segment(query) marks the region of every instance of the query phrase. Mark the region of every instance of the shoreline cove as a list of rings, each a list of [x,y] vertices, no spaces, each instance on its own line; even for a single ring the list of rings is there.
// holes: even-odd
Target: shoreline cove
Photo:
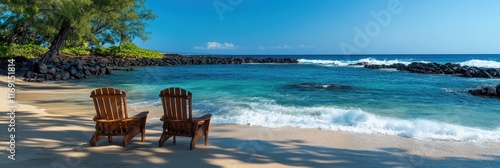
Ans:
[[[496,142],[485,142],[477,143],[425,140],[420,140],[388,135],[380,135],[313,129],[302,129],[291,127],[267,128],[263,127],[228,124],[215,124],[211,126],[209,146],[200,145],[195,151],[187,150],[188,139],[178,138],[178,145],[172,145],[170,140],[166,143],[166,147],[158,148],[157,141],[161,133],[161,125],[148,123],[146,129],[146,142],[142,142],[137,138],[133,139],[128,148],[122,148],[119,143],[102,142],[96,147],[88,147],[87,143],[93,131],[93,124],[92,117],[94,112],[90,101],[77,103],[64,97],[69,93],[88,97],[88,89],[82,88],[69,84],[56,84],[52,83],[38,84],[28,83],[18,80],[19,96],[19,114],[24,116],[18,120],[25,125],[16,132],[21,135],[17,149],[24,151],[15,162],[1,160],[0,165],[4,167],[21,166],[68,166],[89,167],[98,166],[113,160],[125,167],[135,167],[169,165],[174,166],[195,166],[208,165],[228,167],[269,167],[302,166],[312,167],[331,166],[351,167],[356,166],[395,167],[450,166],[468,166],[493,167],[500,163],[499,157],[500,143]],[[186,159],[194,157],[199,158],[185,163]],[[2,87],[1,93],[7,93]]]
[[[37,83],[23,81],[19,78],[15,79],[17,109],[16,114],[16,133],[15,138],[16,161],[5,157],[0,159],[0,167],[24,166],[61,167],[96,167],[113,160],[125,167],[157,167],[161,165],[184,166],[186,158],[194,156],[201,159],[189,162],[189,166],[209,165],[227,167],[284,167],[288,166],[323,167],[333,166],[346,167],[494,167],[500,163],[500,126],[490,118],[497,118],[497,99],[472,96],[466,90],[479,86],[486,86],[498,83],[499,79],[477,78],[462,78],[445,75],[430,75],[371,69],[349,66],[352,62],[364,60],[383,63],[388,62],[397,63],[426,61],[426,59],[403,60],[395,58],[358,58],[354,56],[347,60],[341,60],[329,57],[309,58],[310,63],[284,64],[243,64],[239,65],[221,64],[217,65],[136,67],[131,71],[114,71],[113,75],[99,76],[86,79]],[[146,126],[146,142],[141,142],[136,136],[126,148],[122,148],[119,136],[112,144],[102,141],[95,147],[89,147],[88,142],[94,130],[92,118],[95,113],[89,94],[94,89],[101,87],[115,87],[126,92],[130,116],[142,111],[151,111]],[[176,146],[167,140],[165,147],[158,148],[158,140],[161,134],[161,123],[159,119],[163,113],[157,96],[160,89],[174,86],[183,87],[193,92],[193,109],[196,117],[211,112],[214,116],[211,123],[208,146],[199,145],[195,152],[187,150],[190,140],[179,138]],[[454,60],[465,63],[495,66],[498,61],[485,59],[476,60],[466,57]],[[4,115],[5,119],[0,120],[0,125],[9,126],[9,116]],[[9,86],[8,76],[0,76],[2,85]],[[2,87],[0,94],[8,95],[9,89]],[[7,148],[10,137],[3,137]],[[450,62],[438,57],[436,62]],[[8,111],[8,106],[1,106],[2,111]],[[7,98],[0,103],[7,104]]]

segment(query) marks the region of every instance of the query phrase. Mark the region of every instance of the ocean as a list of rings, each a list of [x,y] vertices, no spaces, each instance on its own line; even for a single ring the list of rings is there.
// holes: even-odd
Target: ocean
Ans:
[[[193,112],[198,116],[208,113],[213,113],[212,122],[269,127],[282,127],[286,126],[374,134],[396,135],[410,138],[433,140],[481,142],[500,142],[500,99],[472,96],[467,91],[481,86],[496,85],[500,84],[500,79],[466,78],[447,75],[433,75],[402,72],[392,69],[377,70],[347,65],[359,62],[367,62],[371,64],[384,64],[420,62],[455,63],[471,66],[500,68],[500,55],[357,55],[353,56],[335,55],[261,55],[252,57],[290,57],[299,59],[299,64],[254,64],[232,65],[196,65],[161,67],[139,67],[134,71],[114,71],[113,75],[69,82],[86,88],[113,87],[126,91],[129,106],[161,107],[159,91],[168,87],[182,87],[193,93]],[[162,111],[155,110],[153,116],[161,116]]]

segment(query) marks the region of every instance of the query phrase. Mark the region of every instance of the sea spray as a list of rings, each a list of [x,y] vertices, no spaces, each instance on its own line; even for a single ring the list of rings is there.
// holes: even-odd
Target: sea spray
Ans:
[[[263,104],[256,102],[229,102],[216,112],[212,121],[215,123],[227,123],[244,125],[261,126],[274,128],[288,126],[303,128],[310,128],[351,132],[375,134],[396,135],[410,138],[476,142],[500,142],[500,133],[499,129],[489,130],[446,123],[438,121],[419,119],[400,119],[375,115],[361,109],[351,108],[344,108],[331,106],[311,107],[296,107],[273,104]],[[209,107],[215,107],[215,105],[204,105],[198,105],[198,106]]]
[[[483,60],[473,59],[471,60],[470,60],[458,63],[459,64],[463,66],[479,67],[486,68],[500,68],[500,62],[489,60]]]

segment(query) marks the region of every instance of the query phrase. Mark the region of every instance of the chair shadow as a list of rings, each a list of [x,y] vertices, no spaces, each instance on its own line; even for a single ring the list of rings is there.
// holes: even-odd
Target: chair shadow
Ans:
[[[481,156],[485,159],[477,159],[461,157],[453,157],[439,158],[413,154],[405,149],[397,148],[383,148],[376,150],[356,150],[316,146],[311,146],[299,139],[288,140],[284,141],[270,140],[248,139],[236,137],[227,137],[209,136],[209,146],[203,146],[203,137],[197,144],[196,149],[189,150],[189,138],[178,137],[176,146],[170,140],[166,142],[164,147],[158,147],[158,140],[161,134],[161,124],[147,125],[146,142],[141,142],[139,135],[134,138],[126,148],[122,147],[122,139],[114,136],[113,143],[108,143],[106,138],[98,142],[97,147],[89,147],[88,142],[94,131],[94,124],[92,118],[56,115],[42,115],[27,111],[18,111],[16,115],[16,139],[17,161],[12,161],[3,156],[0,160],[0,167],[136,167],[162,167],[166,166],[201,167],[238,167],[250,165],[257,166],[268,166],[272,165],[310,167],[497,167],[500,163],[500,155]],[[233,130],[212,126],[212,132],[229,133]],[[2,123],[0,127],[8,127]]]

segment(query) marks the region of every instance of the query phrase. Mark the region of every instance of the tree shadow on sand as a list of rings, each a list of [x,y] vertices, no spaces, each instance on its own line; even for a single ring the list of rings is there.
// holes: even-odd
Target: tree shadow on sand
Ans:
[[[173,145],[171,140],[167,141],[164,147],[158,147],[158,142],[161,132],[161,124],[148,124],[145,142],[140,142],[140,136],[135,137],[126,149],[121,146],[122,139],[116,136],[113,143],[109,143],[105,140],[100,141],[97,147],[88,147],[88,142],[94,130],[94,124],[90,117],[79,117],[56,115],[43,115],[32,112],[22,111],[16,113],[16,161],[8,160],[6,151],[2,150],[5,154],[0,160],[0,167],[136,167],[163,167],[167,166],[198,167],[244,167],[249,165],[262,167],[266,166],[271,167],[282,166],[319,167],[495,167],[500,165],[500,155],[482,156],[483,159],[474,159],[462,157],[451,157],[439,158],[413,154],[402,148],[383,148],[376,150],[355,150],[307,145],[303,140],[274,141],[233,137],[209,136],[209,146],[203,146],[203,138],[199,141],[196,149],[189,151],[189,138],[178,138],[177,144]],[[211,132],[222,134],[231,132],[232,130],[213,126]],[[2,141],[8,142],[2,134]],[[8,127],[3,122],[0,127]]]

